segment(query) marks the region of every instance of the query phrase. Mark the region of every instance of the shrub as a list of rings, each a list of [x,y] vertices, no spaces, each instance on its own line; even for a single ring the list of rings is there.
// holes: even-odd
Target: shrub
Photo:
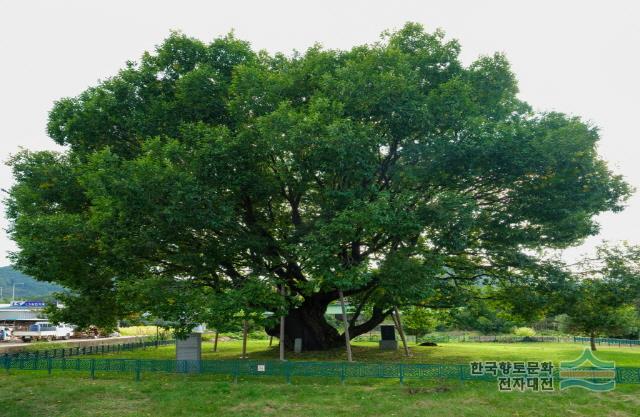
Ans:
[[[531,337],[536,335],[536,331],[532,328],[528,327],[516,327],[518,328],[514,328],[513,332],[516,336]]]

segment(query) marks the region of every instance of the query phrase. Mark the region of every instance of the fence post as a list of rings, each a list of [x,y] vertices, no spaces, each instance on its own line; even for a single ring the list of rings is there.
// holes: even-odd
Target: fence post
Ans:
[[[285,372],[286,380],[287,384],[291,384],[292,362],[291,361],[287,361],[286,363],[285,361]]]
[[[94,358],[92,359],[91,360],[91,365],[90,369],[91,375],[91,379],[95,379],[95,365],[96,359]]]
[[[139,382],[141,379],[141,362],[140,360],[136,360],[135,375],[135,380]]]
[[[344,386],[345,383],[346,375],[346,365],[343,361],[341,364],[341,382]]]
[[[9,354],[5,353],[4,358],[4,362],[6,373],[8,374],[10,370],[11,364],[11,356],[10,358]]]
[[[52,373],[52,358],[50,357],[48,358],[47,359],[47,366],[48,374],[51,375]]]
[[[239,369],[240,363],[237,359],[234,363],[233,372],[234,380],[234,384],[237,384],[238,382],[238,378],[240,370]]]
[[[403,385],[404,383],[404,365],[405,364],[401,363],[399,365],[399,374],[400,384]]]

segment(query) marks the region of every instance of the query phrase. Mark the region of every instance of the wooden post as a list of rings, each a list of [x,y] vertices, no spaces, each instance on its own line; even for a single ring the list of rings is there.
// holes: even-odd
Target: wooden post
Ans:
[[[218,343],[219,333],[219,332],[216,328],[215,332],[214,341],[213,352],[217,352]]]
[[[352,357],[352,353],[350,344],[349,329],[348,320],[347,320],[345,304],[344,300],[343,291],[339,288],[339,294],[341,305],[342,315],[344,327],[344,331],[346,347],[347,351],[347,357],[349,362],[353,361]]]
[[[270,336],[269,339],[269,347],[272,347],[273,336]]]
[[[279,356],[281,361],[285,361],[285,348],[284,344],[285,330],[285,317],[284,315],[280,317],[280,324],[279,347]],[[284,285],[282,285],[280,290],[284,302],[285,296],[285,289]]]
[[[391,313],[391,317],[393,321],[395,329],[399,332],[397,333],[400,334],[399,326],[396,315],[395,316],[395,311]],[[401,339],[402,341],[402,336]]]
[[[247,358],[246,351],[247,344],[248,324],[247,320],[243,320],[243,337],[242,354],[241,358]]]
[[[405,352],[405,354],[407,357],[411,356],[406,339],[406,337],[402,326],[399,312],[397,308],[398,307],[394,307],[394,321],[395,321],[402,340]]]

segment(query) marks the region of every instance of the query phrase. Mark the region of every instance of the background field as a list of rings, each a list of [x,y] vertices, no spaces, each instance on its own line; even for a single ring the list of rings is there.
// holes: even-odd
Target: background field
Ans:
[[[409,346],[413,356],[406,358],[401,348],[397,351],[380,351],[376,342],[354,342],[352,346],[354,360],[373,362],[405,362],[439,364],[467,364],[472,361],[481,360],[511,360],[558,361],[576,359],[587,345],[572,343],[495,343],[491,342],[481,343],[444,343],[435,347]],[[615,361],[617,366],[640,367],[640,347],[624,348],[601,346],[596,353],[598,358],[608,361]],[[217,352],[213,352],[213,345],[210,341],[203,343],[203,360],[218,360],[238,359],[241,354],[241,341],[228,341],[219,343]],[[106,354],[102,357],[115,357],[143,359],[175,359],[175,346],[164,346],[162,347],[124,352],[119,354]],[[320,352],[286,353],[287,359],[294,360],[315,360],[338,361],[346,360],[345,349],[335,349],[330,351]],[[252,359],[278,359],[277,341],[269,348],[267,340],[249,341],[247,346],[248,356]]]

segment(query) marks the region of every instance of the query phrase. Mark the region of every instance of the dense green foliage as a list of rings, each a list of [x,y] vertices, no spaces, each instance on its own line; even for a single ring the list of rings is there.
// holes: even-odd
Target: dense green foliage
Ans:
[[[499,306],[494,302],[490,302],[486,300],[475,300],[462,307],[450,309],[446,322],[449,328],[453,329],[468,330],[475,330],[485,334],[495,335],[496,334],[510,333],[515,326],[519,326],[525,323],[523,320],[508,313],[506,306]],[[540,308],[539,304],[536,308]]]
[[[576,118],[557,113],[536,113],[517,97],[517,82],[504,55],[485,56],[465,67],[459,60],[460,44],[446,40],[441,32],[427,33],[418,24],[408,24],[399,31],[385,34],[380,42],[343,51],[312,47],[303,54],[286,55],[252,51],[248,44],[230,35],[207,44],[176,33],[137,63],[130,62],[120,73],[75,97],[58,100],[49,116],[48,133],[66,152],[21,152],[11,161],[16,181],[8,201],[11,235],[20,248],[12,259],[21,270],[42,280],[61,283],[75,292],[64,300],[68,308],[57,315],[71,322],[103,325],[133,311],[147,311],[156,317],[172,321],[184,332],[197,322],[223,323],[239,315],[261,323],[265,309],[287,315],[286,344],[290,346],[294,337],[303,337],[305,347],[322,349],[342,344],[341,336],[323,319],[326,307],[342,289],[356,310],[349,331],[353,337],[375,328],[395,306],[417,305],[439,307],[464,305],[476,296],[478,281],[531,298],[536,287],[547,288],[559,277],[556,266],[533,255],[537,249],[567,247],[598,231],[595,214],[620,208],[630,189],[597,155],[598,130]],[[263,322],[270,334],[278,334],[274,320]],[[278,295],[278,285],[286,288],[287,296]],[[368,320],[355,322],[364,311]]]
[[[568,320],[564,325],[569,332],[591,336],[591,350],[597,350],[593,338],[603,335],[625,335],[632,329],[638,329],[638,314],[635,303],[640,297],[640,247],[618,246],[620,247],[601,246],[598,251],[597,258],[585,261],[572,289],[565,294],[566,303],[561,307],[564,313],[568,314]]]
[[[440,314],[424,307],[417,307],[413,306],[403,310],[401,316],[402,324],[406,333],[411,335],[422,336],[435,330],[438,324],[438,321]]]

